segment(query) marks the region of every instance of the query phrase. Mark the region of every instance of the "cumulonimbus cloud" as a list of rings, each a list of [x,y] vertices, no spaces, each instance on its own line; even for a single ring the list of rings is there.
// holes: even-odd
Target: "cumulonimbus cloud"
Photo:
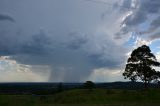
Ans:
[[[128,11],[135,9],[134,5],[138,5],[138,3],[133,3],[129,0],[123,0],[122,4],[117,4],[117,6],[123,7],[123,9],[117,8],[113,8],[107,5],[101,5],[94,3],[78,0],[59,1],[52,0],[54,1],[46,0],[47,1],[39,0],[29,0],[21,3],[26,9],[22,9],[18,6],[14,6],[15,9],[14,16],[17,20],[16,25],[21,27],[23,33],[6,33],[0,32],[1,36],[0,43],[0,55],[10,55],[14,59],[19,62],[23,64],[36,65],[49,65],[53,71],[50,74],[50,81],[83,81],[94,71],[92,70],[105,67],[109,70],[120,69],[121,65],[125,64],[126,54],[128,52],[128,48],[125,48],[123,44],[124,44],[125,40],[128,40],[127,36],[121,38],[123,43],[119,43],[119,39],[114,39],[114,33],[119,31],[120,22],[127,25],[124,31],[133,31],[130,29],[142,22],[138,20],[140,13],[136,12],[130,16],[126,16]],[[104,9],[108,9],[107,14],[102,21],[101,17],[100,19],[101,14],[106,10]],[[119,0],[114,1],[112,0],[101,0],[109,2],[110,4],[119,3]],[[12,17],[3,19],[4,20],[9,21],[13,21]],[[38,31],[39,27],[43,27],[44,31]],[[125,20],[119,20],[119,17],[122,18],[126,15]],[[13,30],[10,26],[3,28]],[[49,30],[49,34],[44,32]],[[13,5],[17,5],[18,2]],[[121,12],[117,11],[120,9]]]

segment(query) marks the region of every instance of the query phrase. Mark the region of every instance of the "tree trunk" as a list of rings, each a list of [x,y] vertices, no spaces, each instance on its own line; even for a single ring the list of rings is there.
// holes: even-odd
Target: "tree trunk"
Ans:
[[[148,84],[145,80],[144,87],[145,85],[145,89],[148,89]]]
[[[146,80],[145,79],[144,86],[147,91],[148,87],[149,82]]]
[[[144,82],[145,80],[144,85],[145,89],[148,89],[148,84],[146,76],[146,73],[144,73]]]

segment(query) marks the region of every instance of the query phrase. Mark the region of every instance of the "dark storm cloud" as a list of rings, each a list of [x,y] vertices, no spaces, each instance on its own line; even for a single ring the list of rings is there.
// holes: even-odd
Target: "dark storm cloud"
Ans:
[[[14,18],[8,15],[4,14],[0,14],[0,21],[6,21],[15,22]]]
[[[17,45],[17,41],[16,43],[17,39],[16,41],[15,36],[10,36],[9,37],[8,32],[4,31],[1,31],[0,34],[1,39],[0,40],[0,55],[8,55],[13,54],[17,51],[12,48],[18,49],[14,47]]]
[[[49,52],[45,50],[48,50],[48,46],[50,43],[50,38],[41,30],[39,30],[41,31],[36,34],[32,35],[32,37],[24,39],[22,35],[18,35],[20,34],[18,33],[11,35],[6,32],[0,32],[1,39],[0,40],[0,54],[3,55],[9,55],[26,54],[42,54],[47,52]]]
[[[32,37],[27,41],[23,44],[22,45],[20,51],[20,53],[25,53],[28,54],[26,53],[31,54],[43,54],[49,52],[48,50],[49,48],[50,43],[51,45],[51,40],[50,39],[45,33],[43,30],[39,30],[41,31],[36,34],[32,35]]]
[[[41,0],[35,0],[21,1],[15,2],[11,1],[15,6],[10,9],[6,9],[12,11],[12,8],[14,8],[15,19],[19,20],[15,23],[22,29],[22,33],[10,33],[12,34],[5,33],[1,33],[0,46],[0,50],[1,54],[5,55],[9,55],[18,62],[23,64],[36,65],[49,65],[52,70],[50,74],[50,81],[84,81],[92,72],[95,69],[106,67],[112,71],[112,69],[119,69],[119,66],[125,62],[127,49],[120,45],[112,38],[113,34],[108,34],[106,30],[104,32],[98,29],[103,29],[104,23],[101,22],[100,16],[102,12],[106,9],[106,6],[103,6],[79,0],[67,0],[69,1],[55,0],[52,1],[48,0],[45,1]],[[114,23],[113,19],[111,19],[115,17],[108,17],[112,22],[108,23],[106,29],[111,28],[110,23]],[[113,28],[115,29],[108,30],[108,32],[113,32],[117,29]],[[44,30],[37,31],[42,27]],[[108,14],[112,12],[111,10]]]
[[[104,67],[108,67],[110,69],[119,68],[119,65],[123,63],[125,61],[125,57],[124,55],[125,49],[120,46],[115,45],[110,39],[108,39],[107,35],[100,34],[99,36],[92,36],[93,39],[90,38],[90,35],[86,35],[86,34],[83,35],[77,32],[71,33],[70,32],[67,36],[68,39],[64,40],[65,41],[55,43],[52,37],[52,40],[49,35],[45,33],[45,31],[40,30],[38,33],[34,34],[29,38],[22,41],[21,42],[22,38],[20,38],[16,40],[18,36],[11,39],[9,37],[5,38],[6,34],[1,34],[4,35],[2,41],[9,41],[12,43],[2,42],[1,43],[1,53],[4,53],[4,55],[10,55],[14,59],[21,63],[25,64],[34,65],[49,65],[52,67],[51,78],[50,76],[50,81],[81,81],[88,77],[92,72],[93,69]],[[61,40],[57,39],[55,39],[59,41]],[[118,51],[123,51],[124,52],[120,52]]]
[[[72,49],[76,49],[74,50],[79,49],[88,42],[87,39],[88,41],[87,37],[88,36],[84,34],[80,34],[76,32],[72,32],[68,34],[68,36],[69,40],[65,42],[67,43],[63,44],[65,45],[69,48]]]
[[[78,33],[71,33],[67,36],[72,36],[73,38],[68,37],[68,43],[66,43],[66,42],[52,49],[53,52],[50,52],[53,54],[48,54],[48,56],[46,60],[50,60],[48,61],[51,62],[51,66],[53,67],[53,70],[51,74],[51,80],[57,79],[58,75],[63,74],[63,75],[62,79],[65,81],[69,81],[73,80],[80,81],[83,79],[87,78],[92,72],[92,70],[96,68],[107,67],[110,69],[119,68],[119,65],[123,63],[124,63],[125,59],[124,52],[126,52],[124,48],[120,46],[115,45],[111,40],[107,38],[107,35],[104,35],[103,37],[103,34],[95,37],[95,39],[92,35],[93,39],[90,38],[90,35],[82,35],[77,32]],[[123,50],[123,52],[119,52],[119,51]],[[117,56],[118,51],[119,53]],[[104,37],[105,36],[106,36],[106,38]],[[41,59],[44,60],[46,59]]]

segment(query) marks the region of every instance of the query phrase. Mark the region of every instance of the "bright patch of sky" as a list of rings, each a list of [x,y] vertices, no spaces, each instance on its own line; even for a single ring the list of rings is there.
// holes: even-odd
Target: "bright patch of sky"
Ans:
[[[152,43],[150,46],[150,47],[153,52],[153,53],[157,53],[160,52],[160,40],[156,40],[153,42]]]
[[[9,56],[1,56],[0,59],[0,74],[1,72],[0,78],[0,82],[44,82],[48,81],[50,72],[50,70],[48,66],[34,66],[21,64],[17,63],[14,59],[13,61]],[[39,71],[37,72],[35,74],[35,71]],[[44,70],[45,72],[45,73],[43,72]]]

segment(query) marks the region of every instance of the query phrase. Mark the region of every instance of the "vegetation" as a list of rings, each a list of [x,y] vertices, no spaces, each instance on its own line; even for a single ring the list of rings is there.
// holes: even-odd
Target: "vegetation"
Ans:
[[[111,89],[110,90],[104,89],[95,89],[91,92],[87,92],[89,91],[86,89],[73,89],[75,90],[70,90],[61,92],[53,95],[0,95],[0,106],[72,106],[71,103],[74,106],[117,106],[159,106],[160,102],[160,90],[158,89],[151,89],[147,91],[139,90],[121,90],[115,89],[117,90]],[[62,104],[64,105],[59,105]]]
[[[84,88],[91,90],[95,87],[95,84],[91,81],[86,81],[84,84]]]
[[[123,74],[123,75],[125,79],[128,78],[133,81],[135,81],[140,80],[144,82],[145,86],[146,89],[148,85],[148,84],[153,81],[158,81],[158,80],[160,77],[160,72],[158,72],[152,67],[155,66],[160,66],[160,63],[158,62],[157,62],[156,58],[152,52],[151,54],[151,51],[149,47],[145,45],[144,45],[140,47],[139,47],[133,51],[131,55],[128,59],[126,66],[125,71]]]
[[[59,83],[57,88],[58,92],[62,92],[63,90],[62,83]]]

